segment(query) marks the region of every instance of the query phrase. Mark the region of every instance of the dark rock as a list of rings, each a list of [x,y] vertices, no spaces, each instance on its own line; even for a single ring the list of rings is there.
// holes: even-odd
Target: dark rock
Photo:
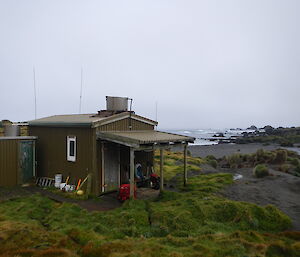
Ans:
[[[274,129],[272,126],[268,125],[262,128],[264,129],[266,133],[271,133],[275,130]]]
[[[248,128],[246,129],[249,130],[257,130],[258,128],[254,125],[253,125]]]
[[[224,137],[224,134],[223,133],[220,133],[213,135],[213,137]]]

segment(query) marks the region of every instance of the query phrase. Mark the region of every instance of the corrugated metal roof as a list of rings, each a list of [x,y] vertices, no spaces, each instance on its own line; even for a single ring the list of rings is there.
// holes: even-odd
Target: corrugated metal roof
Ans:
[[[157,122],[151,120],[141,116],[134,114],[129,115],[129,112],[121,112],[123,113],[116,114],[106,117],[99,117],[97,113],[91,114],[82,114],[60,115],[56,115],[39,119],[33,120],[32,120],[28,122],[29,126],[96,126],[110,123],[130,116],[134,119],[139,119],[147,123],[150,123],[156,126]]]
[[[137,145],[154,144],[174,143],[189,142],[194,142],[196,138],[184,136],[181,135],[168,133],[154,130],[144,131],[145,130],[141,131],[128,131],[106,132],[101,132],[97,133],[97,137],[104,140],[126,144],[130,145],[131,144]]]
[[[46,125],[74,125],[88,126],[95,122],[99,121],[106,118],[95,117],[96,114],[74,114],[70,115],[56,115],[38,119],[29,121],[28,123],[32,126],[37,125],[41,126]]]

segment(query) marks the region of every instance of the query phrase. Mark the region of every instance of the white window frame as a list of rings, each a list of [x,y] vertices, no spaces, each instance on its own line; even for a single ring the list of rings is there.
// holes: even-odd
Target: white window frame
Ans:
[[[77,149],[76,144],[76,136],[67,136],[67,159],[68,161],[75,162],[76,160],[76,149],[77,151],[76,147]],[[73,142],[74,142],[74,156],[71,156],[70,153],[70,143]]]

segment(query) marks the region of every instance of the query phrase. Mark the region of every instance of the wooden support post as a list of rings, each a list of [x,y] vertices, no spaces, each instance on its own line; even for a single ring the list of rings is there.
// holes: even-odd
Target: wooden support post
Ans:
[[[105,164],[104,166],[105,162],[104,157],[105,159],[104,150],[104,144],[105,143],[101,142],[101,189],[102,193],[105,192]]]
[[[160,189],[162,192],[164,183],[163,168],[164,158],[163,153],[164,155],[163,149],[160,149]]]
[[[118,163],[119,163],[118,167],[119,169],[118,173],[119,179],[118,177],[119,188],[121,185],[121,160],[120,162],[121,158],[121,149],[119,144],[118,147]]]
[[[187,182],[187,144],[185,144],[184,147],[184,168],[183,166],[184,170],[184,186],[186,186]]]
[[[134,178],[135,177],[134,174],[135,165],[134,164],[134,150],[131,146],[130,151],[130,198],[133,199],[134,197],[134,191],[135,187]]]

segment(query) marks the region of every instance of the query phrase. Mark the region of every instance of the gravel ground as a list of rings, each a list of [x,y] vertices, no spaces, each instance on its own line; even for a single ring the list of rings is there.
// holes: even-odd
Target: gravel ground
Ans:
[[[284,148],[278,145],[274,144],[269,145],[257,144],[219,144],[217,145],[189,145],[188,149],[194,157],[205,157],[208,155],[213,155],[217,158],[220,158],[224,156],[231,155],[235,153],[238,153],[247,154],[256,152],[258,149],[273,150],[280,148]],[[297,152],[300,154],[300,148],[298,147],[288,147],[290,148],[286,148],[286,149]],[[171,150],[176,151],[183,151],[183,147],[175,147]]]
[[[189,149],[193,157],[194,156],[201,157],[205,157],[208,155],[213,155],[217,158],[220,158],[224,156],[231,155],[235,153],[238,153],[247,154],[256,152],[258,149],[273,150],[274,150],[280,147],[277,145],[271,145],[265,146],[261,144],[218,144],[220,145],[215,145],[201,146],[197,145],[193,146],[189,146]]]

